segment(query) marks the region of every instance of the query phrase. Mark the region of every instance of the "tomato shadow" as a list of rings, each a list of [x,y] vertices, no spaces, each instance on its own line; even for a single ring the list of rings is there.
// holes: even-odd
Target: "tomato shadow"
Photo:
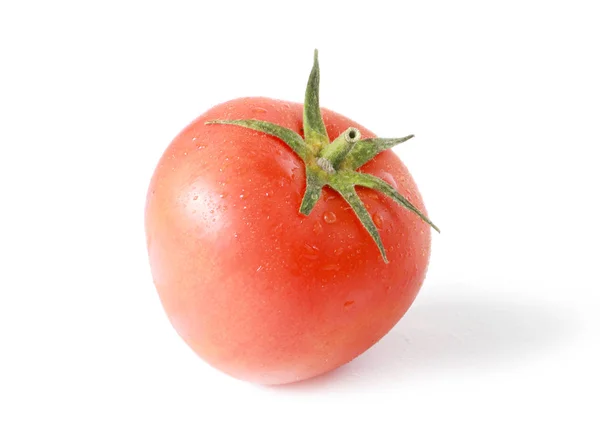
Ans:
[[[332,389],[346,391],[366,390],[370,387],[379,388],[421,377],[442,375],[450,371],[491,370],[506,363],[523,362],[537,354],[545,352],[562,345],[574,335],[573,319],[564,307],[555,308],[545,303],[507,300],[501,296],[463,295],[425,296],[418,298],[411,309],[387,336],[365,353],[341,368],[315,378],[281,387],[285,391],[310,391],[322,389]]]

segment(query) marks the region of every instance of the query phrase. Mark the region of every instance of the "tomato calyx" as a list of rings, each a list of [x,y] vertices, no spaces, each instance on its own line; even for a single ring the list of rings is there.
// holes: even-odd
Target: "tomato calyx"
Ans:
[[[219,124],[239,126],[262,132],[276,137],[284,142],[303,160],[306,170],[306,188],[299,211],[308,217],[320,198],[323,186],[328,186],[340,194],[353,210],[376,244],[385,263],[388,263],[386,252],[377,228],[357,193],[355,187],[359,186],[369,188],[384,194],[403,207],[411,211],[438,232],[438,228],[416,207],[403,196],[392,186],[378,177],[356,170],[380,153],[415,137],[411,135],[401,138],[372,138],[362,139],[359,129],[350,127],[330,143],[321,114],[319,99],[319,89],[320,73],[317,50],[315,50],[313,66],[306,87],[303,116],[304,139],[295,131],[270,122],[251,119],[239,120],[212,120],[205,124]]]

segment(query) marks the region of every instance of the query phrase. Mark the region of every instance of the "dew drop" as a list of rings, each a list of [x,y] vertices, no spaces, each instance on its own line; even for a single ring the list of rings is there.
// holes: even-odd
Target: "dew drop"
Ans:
[[[344,250],[342,247],[340,247],[334,250],[334,254],[339,256],[339,255],[343,254]]]
[[[320,222],[317,221],[314,225],[313,228],[313,232],[316,234],[320,234],[322,231],[323,227]]]
[[[380,214],[379,213],[375,213],[373,216],[373,221],[375,225],[378,229],[381,229],[383,225],[383,220]]]
[[[197,200],[198,199],[198,195],[195,195],[193,198],[193,200]]]
[[[329,211],[324,213],[323,218],[326,223],[330,224],[334,223],[337,219],[335,213]]]
[[[234,234],[234,238],[238,239],[236,238],[238,238],[238,234],[236,231]]]
[[[397,184],[394,178],[390,173],[386,172],[382,172],[381,174],[381,178],[385,181],[389,183],[391,185],[396,189],[398,188]]]
[[[318,251],[319,251],[318,247],[314,246],[315,245],[304,244],[304,248],[305,252],[302,256],[310,260],[314,260],[318,259]]]
[[[239,197],[241,198],[239,199],[241,199],[245,198],[244,197],[243,193],[242,195],[241,193]]]
[[[262,270],[263,266],[261,264],[256,270],[256,272],[258,272]]]
[[[304,244],[304,248],[306,249],[308,253],[315,254],[319,251],[319,248],[314,245],[306,244]]]

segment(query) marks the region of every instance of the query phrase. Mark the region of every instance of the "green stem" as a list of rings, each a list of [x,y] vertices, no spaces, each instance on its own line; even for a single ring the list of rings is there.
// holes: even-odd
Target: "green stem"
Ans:
[[[333,168],[337,168],[342,160],[344,159],[361,137],[360,131],[356,128],[350,127],[333,141],[333,142],[322,149],[318,156],[329,161]]]

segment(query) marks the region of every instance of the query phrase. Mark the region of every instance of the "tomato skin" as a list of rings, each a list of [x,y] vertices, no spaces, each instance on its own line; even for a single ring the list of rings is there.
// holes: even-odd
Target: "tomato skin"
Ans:
[[[355,358],[383,337],[405,313],[415,298],[425,277],[430,251],[430,228],[417,216],[375,191],[359,188],[358,192],[377,225],[390,262],[385,264],[377,247],[354,213],[338,194],[326,188],[310,216],[298,213],[305,187],[304,163],[283,142],[272,136],[236,126],[205,124],[208,120],[257,119],[272,122],[294,130],[302,135],[302,105],[264,98],[241,98],[215,106],[190,124],[174,139],[161,158],[150,183],[145,214],[148,253],[154,282],[164,308],[174,328],[196,353],[214,367],[237,378],[263,384],[282,384],[309,378],[331,370]],[[421,197],[408,170],[393,152],[385,151],[363,166],[360,170],[380,177],[391,184],[426,214]],[[358,127],[364,138],[375,137],[369,130],[340,115],[322,108],[324,121],[331,141],[350,126]]]

